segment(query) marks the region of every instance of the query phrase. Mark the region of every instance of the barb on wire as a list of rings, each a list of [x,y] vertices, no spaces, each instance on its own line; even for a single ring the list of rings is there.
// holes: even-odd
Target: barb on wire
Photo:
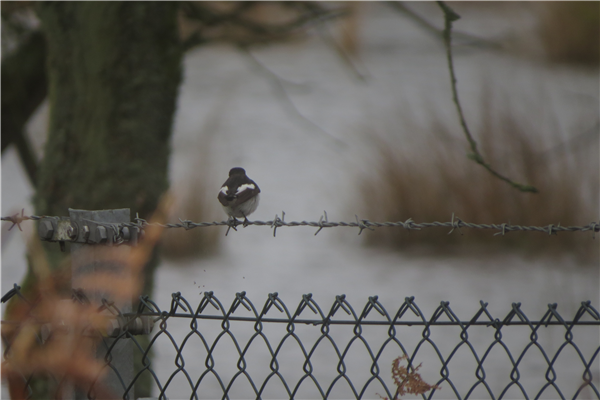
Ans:
[[[3,217],[0,219],[3,221],[7,221],[12,222],[12,224],[8,230],[8,231],[12,230],[16,225],[21,232],[22,230],[21,225],[20,225],[22,221],[29,220],[37,220],[42,218],[44,217],[32,216],[25,216],[24,213],[24,207],[21,211],[20,215],[17,213],[11,216]]]
[[[456,83],[457,82],[453,62],[451,37],[452,31],[452,22],[459,19],[461,17],[455,12],[443,1],[438,1],[437,3],[444,13],[445,23],[445,27],[443,33],[449,71],[450,73],[453,102],[455,103],[461,126],[466,137],[472,152],[468,156],[468,157],[488,170],[493,176],[506,182],[520,191],[525,192],[537,193],[538,191],[534,186],[515,182],[493,169],[489,163],[487,163],[477,148],[477,143],[474,139],[467,124],[458,95]]]

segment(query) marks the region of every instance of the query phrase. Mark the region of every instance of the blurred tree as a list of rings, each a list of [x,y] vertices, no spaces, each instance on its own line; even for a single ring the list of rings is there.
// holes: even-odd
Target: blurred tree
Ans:
[[[37,168],[37,161],[28,138],[24,131],[25,125],[33,113],[43,101],[47,93],[47,86],[45,66],[46,46],[44,36],[41,31],[37,30],[28,35],[21,41],[20,46],[2,59],[1,85],[2,89],[2,118],[1,122],[2,138],[2,153],[11,143],[16,146],[19,156],[32,183],[36,182]]]
[[[159,196],[168,188],[167,171],[170,135],[178,88],[181,78],[181,52],[176,23],[176,4],[161,2],[67,2],[43,3],[38,4],[38,12],[47,41],[48,49],[47,68],[49,84],[50,120],[45,156],[41,165],[35,200],[36,213],[51,215],[67,215],[67,208],[102,209],[128,207],[146,217],[156,208]]]
[[[33,4],[41,26],[14,35],[14,49],[2,59],[2,150],[14,142],[35,187],[34,205],[36,215],[68,215],[68,208],[96,210],[128,207],[145,219],[156,209],[160,197],[168,188],[167,171],[171,130],[181,76],[181,63],[183,50],[214,41],[226,41],[243,47],[293,37],[314,20],[321,21],[341,14],[311,2],[278,3],[274,6],[252,2],[215,3],[189,2],[39,2]],[[50,108],[48,135],[43,157],[38,166],[24,131],[25,124],[47,94]],[[55,243],[47,243],[44,247],[52,266],[57,270],[68,253],[61,253]],[[15,12],[32,7],[32,3],[2,2],[2,19],[7,22]],[[153,273],[158,263],[156,253],[145,270],[144,294],[152,294]],[[25,293],[37,286],[31,266],[21,287]],[[43,381],[34,384],[34,398],[47,396],[49,392]],[[149,384],[136,385],[136,397],[150,397]],[[64,295],[70,294],[70,279],[64,279]]]
[[[168,188],[167,170],[171,129],[181,75],[181,48],[177,27],[177,3],[167,2],[39,2],[36,9],[48,47],[46,62],[50,116],[47,142],[38,173],[34,203],[38,215],[68,215],[68,208],[94,209],[128,208],[146,218],[156,209],[160,195]],[[65,255],[58,251],[56,244],[45,246],[53,266],[58,266]],[[155,256],[147,267],[144,293],[151,293],[153,271],[158,262]],[[34,286],[33,274],[29,273],[24,282],[24,289]],[[146,398],[150,393],[142,387],[136,387],[137,395]]]

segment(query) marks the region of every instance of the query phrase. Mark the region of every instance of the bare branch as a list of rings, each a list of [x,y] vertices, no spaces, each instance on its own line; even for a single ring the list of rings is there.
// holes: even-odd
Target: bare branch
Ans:
[[[278,97],[283,100],[281,104],[283,104],[287,111],[291,113],[295,117],[310,128],[309,131],[318,131],[329,137],[332,141],[341,146],[347,146],[346,142],[334,136],[316,123],[304,115],[296,106],[289,96],[282,80],[278,75],[269,69],[263,64],[251,53],[247,47],[241,46],[238,48],[268,80]]]
[[[385,3],[394,10],[407,16],[414,21],[428,32],[440,39],[443,39],[444,35],[444,31],[411,9],[402,1],[388,1]],[[500,43],[488,39],[482,38],[466,32],[454,31],[454,35],[456,38],[468,41],[473,45],[498,49],[502,47]]]
[[[42,32],[38,30],[32,33],[21,43],[17,49],[5,57],[2,61],[2,124],[2,153],[11,143],[15,145],[29,178],[31,184],[35,185],[38,168],[38,161],[32,146],[25,131],[25,125],[31,116],[46,97],[47,89],[47,81],[45,68],[46,48],[45,38]]]
[[[506,182],[520,191],[525,192],[537,193],[538,191],[535,187],[527,184],[523,184],[515,182],[493,169],[484,159],[477,148],[477,143],[472,136],[463,113],[461,104],[459,100],[456,84],[457,80],[455,75],[452,54],[451,34],[452,30],[452,22],[460,18],[447,4],[442,1],[438,1],[438,4],[444,13],[445,18],[444,39],[446,49],[448,65],[450,74],[453,99],[456,106],[460,122],[472,152],[467,156],[484,167],[494,176]]]
[[[351,55],[339,44],[331,34],[327,26],[320,26],[318,30],[319,35],[323,42],[332,48],[339,57],[345,66],[346,65],[348,67],[356,78],[365,83],[369,77],[369,73],[361,72],[361,69],[365,69],[357,66],[355,61]]]

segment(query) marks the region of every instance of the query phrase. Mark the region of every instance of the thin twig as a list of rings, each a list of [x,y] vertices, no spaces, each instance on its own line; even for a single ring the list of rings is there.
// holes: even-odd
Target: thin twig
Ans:
[[[443,30],[439,28],[426,19],[424,18],[407,6],[405,2],[399,1],[387,1],[386,4],[394,10],[407,16],[421,27],[427,32],[435,36],[436,38],[443,39],[444,34]],[[498,42],[476,36],[470,33],[457,31],[454,31],[454,36],[460,40],[468,41],[470,45],[498,49],[502,48],[502,45]]]
[[[453,99],[456,106],[460,122],[472,152],[467,156],[488,170],[493,176],[506,182],[512,186],[523,192],[537,193],[538,191],[534,186],[515,182],[493,169],[484,159],[477,148],[477,144],[470,132],[465,118],[463,113],[461,104],[459,100],[456,83],[457,81],[455,74],[453,62],[451,40],[452,22],[460,18],[444,1],[437,1],[438,4],[444,13],[445,19],[444,38],[448,63],[450,74]]]
[[[275,94],[283,100],[282,105],[294,116],[304,123],[308,125],[310,131],[319,131],[327,136],[331,139],[338,145],[343,146],[347,146],[347,143],[331,134],[316,123],[304,115],[296,106],[289,96],[283,82],[282,78],[268,68],[256,58],[246,46],[239,46],[240,51],[257,67],[259,71],[265,75],[275,92]]]
[[[362,82],[366,82],[370,78],[370,74],[368,72],[363,72],[360,70],[366,68],[359,68],[355,60],[333,37],[327,26],[320,26],[317,30],[319,36],[324,43],[329,46],[333,49],[340,59],[349,69],[358,80]]]

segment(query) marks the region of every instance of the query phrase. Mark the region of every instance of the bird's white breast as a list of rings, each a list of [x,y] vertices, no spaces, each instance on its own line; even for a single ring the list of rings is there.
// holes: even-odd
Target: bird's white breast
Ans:
[[[230,216],[237,218],[244,218],[248,216],[256,210],[259,204],[259,194],[258,194],[247,201],[238,206],[234,212],[233,208],[230,206],[223,206],[224,211]]]

